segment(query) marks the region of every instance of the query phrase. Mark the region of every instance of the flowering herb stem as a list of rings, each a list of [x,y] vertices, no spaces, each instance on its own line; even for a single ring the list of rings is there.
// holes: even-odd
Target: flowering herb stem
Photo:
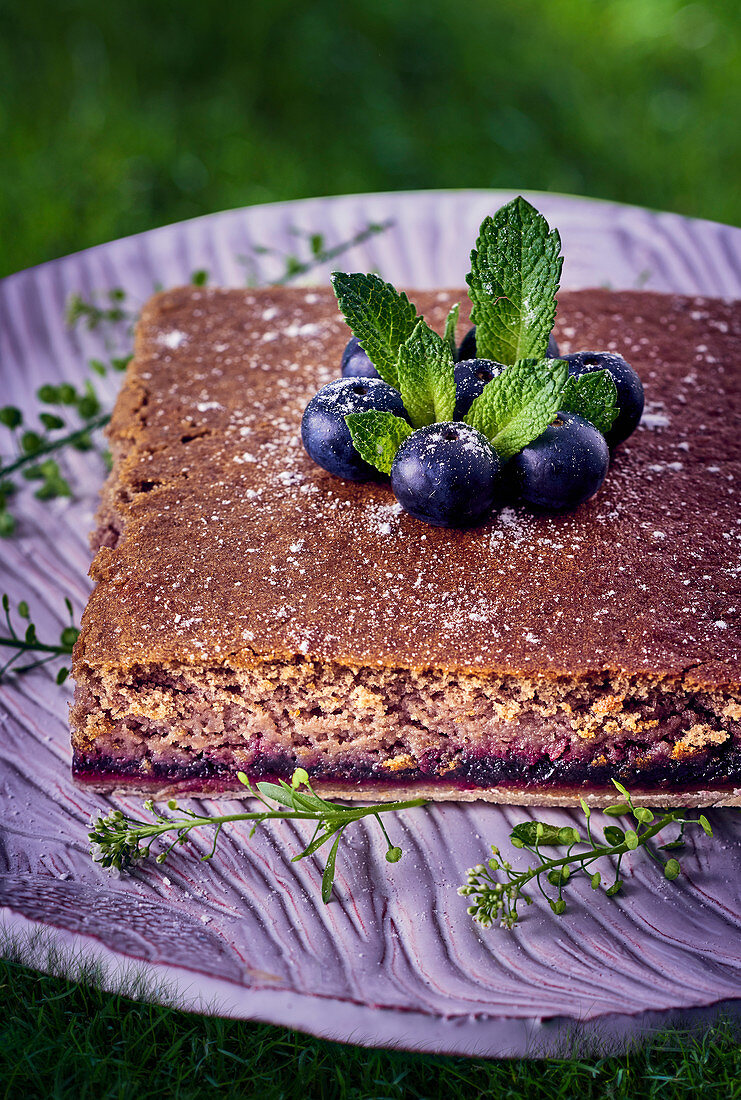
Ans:
[[[515,826],[510,835],[511,845],[530,852],[537,862],[521,870],[513,869],[511,863],[502,859],[499,849],[492,845],[492,856],[487,863],[469,869],[467,883],[458,890],[461,895],[475,898],[468,910],[469,914],[485,928],[498,921],[502,927],[511,929],[519,920],[518,903],[532,904],[532,897],[524,891],[533,881],[556,915],[562,915],[566,910],[563,888],[580,872],[588,875],[593,890],[602,886],[601,874],[591,866],[599,860],[614,860],[614,877],[604,892],[612,897],[621,889],[622,881],[620,873],[623,859],[631,850],[644,849],[661,867],[666,880],[674,881],[682,870],[674,857],[664,861],[650,844],[664,828],[675,825],[681,827],[678,836],[660,848],[671,849],[682,846],[685,827],[697,825],[709,836],[713,834],[706,816],[687,817],[687,809],[670,809],[657,818],[649,808],[635,805],[630,794],[624,786],[613,780],[624,801],[605,807],[604,814],[613,817],[628,815],[634,819],[636,828],[605,825],[603,841],[596,839],[591,828],[591,810],[582,798],[581,806],[586,818],[586,839],[575,826],[560,827],[548,822],[526,821]],[[540,851],[546,847],[566,847],[566,854],[550,859]],[[546,889],[546,883],[558,889],[555,898]]]
[[[326,904],[330,899],[334,879],[336,855],[344,830],[353,823],[367,817],[373,817],[378,821],[387,844],[386,861],[393,863],[401,859],[401,848],[393,845],[379,815],[426,805],[426,799],[415,799],[364,806],[347,806],[325,800],[316,794],[304,769],[295,770],[290,785],[282,781],[278,784],[262,782],[253,787],[245,773],[238,773],[239,780],[266,809],[205,817],[182,808],[179,817],[170,817],[155,810],[151,799],[143,805],[155,818],[149,822],[127,817],[118,809],[94,821],[89,835],[92,858],[106,867],[126,869],[149,856],[152,843],[167,834],[175,834],[170,844],[156,855],[156,862],[163,863],[175,846],[185,843],[191,830],[206,827],[217,827],[211,852],[200,858],[207,860],[213,856],[223,825],[239,821],[253,821],[253,829],[269,820],[313,820],[317,826],[307,846],[292,858],[294,862],[312,854],[329,841],[333,841],[322,878],[322,897]],[[178,810],[178,804],[173,799],[167,804],[170,811]],[[285,808],[276,809],[275,803]]]
[[[304,260],[294,253],[287,253],[282,250],[254,244],[251,249],[253,256],[239,259],[253,269],[254,265],[254,256],[271,255],[281,260],[283,264],[283,273],[268,283],[272,286],[282,286],[306,275],[315,269],[333,261],[348,251],[376,235],[384,232],[393,226],[393,221],[388,220],[380,223],[370,223],[351,237],[335,245],[327,246],[324,234],[306,233],[297,229],[292,230],[295,237],[303,239],[309,245],[310,257]],[[254,283],[253,277],[248,277],[248,286]]]
[[[61,630],[58,643],[43,642],[38,638],[36,626],[30,620],[29,606],[25,600],[20,602],[16,609],[17,616],[28,623],[22,635],[17,632],[11,616],[10,603],[7,594],[3,594],[1,602],[8,634],[0,638],[0,647],[13,649],[14,653],[10,657],[0,668],[0,681],[7,672],[11,670],[17,674],[28,672],[44,665],[62,656],[70,656],[79,633],[73,622],[73,609],[69,599],[64,599],[70,618],[70,624]],[[15,663],[26,653],[36,653],[44,655],[26,666]],[[57,672],[56,680],[59,685],[67,678],[69,670],[65,666]]]
[[[42,457],[70,445],[74,445],[87,437],[90,433],[103,427],[110,421],[110,414],[102,414],[86,422],[83,426],[82,426],[67,434],[48,440],[32,452],[20,455],[16,459],[4,466],[0,466],[0,478],[4,478],[13,474],[32,463],[36,462]]]

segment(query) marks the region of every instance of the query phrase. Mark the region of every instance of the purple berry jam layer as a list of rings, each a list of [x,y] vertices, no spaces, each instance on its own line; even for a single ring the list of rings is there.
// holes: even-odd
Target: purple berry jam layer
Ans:
[[[494,789],[512,794],[512,803],[521,795],[569,793],[572,799],[583,793],[594,803],[615,801],[613,778],[628,786],[638,802],[661,803],[667,794],[691,802],[701,795],[700,803],[705,805],[707,785],[722,795],[722,803],[729,805],[741,786],[741,751],[738,747],[705,753],[689,762],[672,759],[645,767],[643,756],[634,748],[617,766],[545,759],[534,764],[513,755],[502,757],[462,754],[455,767],[435,769],[429,759],[425,769],[403,768],[393,774],[394,785],[409,793],[420,787],[451,800],[458,794],[476,794]],[[214,794],[245,795],[245,788],[235,781],[235,770],[205,757],[187,762],[160,760],[150,768],[104,756],[75,759],[74,775],[77,782],[102,790],[134,788],[149,793],[156,791],[185,795]],[[378,797],[398,797],[389,786],[389,772],[368,762],[346,759],[336,768],[306,762],[312,783],[320,793],[328,786],[349,798]],[[295,756],[275,753],[256,755],[244,771],[251,783],[289,781],[297,764]],[[704,787],[697,786],[698,766],[702,768]]]

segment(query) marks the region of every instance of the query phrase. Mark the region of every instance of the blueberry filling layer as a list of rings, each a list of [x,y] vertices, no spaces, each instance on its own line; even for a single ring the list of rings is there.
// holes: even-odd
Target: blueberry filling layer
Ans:
[[[458,788],[464,790],[498,787],[525,791],[531,789],[610,789],[613,778],[629,786],[635,794],[651,790],[691,791],[709,787],[730,789],[741,784],[741,747],[732,746],[706,752],[690,762],[670,759],[644,768],[636,751],[627,754],[619,764],[603,764],[542,760],[534,764],[522,758],[464,754],[452,768],[448,761],[435,770],[429,760],[425,769],[403,768],[390,773],[388,769],[360,759],[311,764],[286,753],[275,752],[256,755],[243,769],[252,782],[289,780],[298,763],[306,766],[312,780],[351,785],[361,783],[365,786],[396,784],[407,787],[417,784]],[[200,756],[189,760],[165,759],[144,766],[138,761],[117,759],[96,754],[85,755],[75,753],[73,772],[78,781],[95,783],[101,780],[125,783],[135,779],[141,785],[160,786],[164,780],[194,791],[203,783],[216,790],[241,790],[233,769],[223,762]]]

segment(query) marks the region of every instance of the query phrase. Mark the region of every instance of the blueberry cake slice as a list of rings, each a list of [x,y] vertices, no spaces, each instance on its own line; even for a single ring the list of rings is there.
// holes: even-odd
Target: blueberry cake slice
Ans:
[[[610,799],[613,776],[650,804],[741,804],[741,651],[738,626],[741,523],[741,303],[634,292],[561,292],[555,334],[564,353],[586,347],[621,351],[643,378],[647,409],[635,434],[617,450],[602,490],[572,513],[552,516],[505,506],[475,530],[432,528],[402,512],[386,484],[342,482],[313,464],[300,444],[302,410],[316,389],[336,377],[348,334],[329,289],[214,290],[190,287],[159,294],[144,308],[134,354],[109,430],[115,465],[102,494],[92,575],[95,581],[74,658],[73,769],[77,782],[102,790],[196,793],[238,792],[237,769],[255,780],[289,776],[300,764],[320,793],[373,800],[412,791],[434,798],[563,804]],[[415,293],[415,302],[438,332],[459,292]]]

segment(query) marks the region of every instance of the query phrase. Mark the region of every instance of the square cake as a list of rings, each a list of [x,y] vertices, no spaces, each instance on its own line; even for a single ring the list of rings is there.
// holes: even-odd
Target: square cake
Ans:
[[[73,768],[76,781],[103,790],[139,790],[151,795],[239,793],[238,769],[254,780],[288,778],[298,765],[306,769],[319,794],[383,800],[409,791],[432,798],[563,805],[613,800],[612,777],[650,804],[741,804],[741,649],[739,641],[741,510],[741,303],[636,292],[561,292],[555,333],[563,350],[615,349],[631,361],[643,380],[647,403],[641,426],[617,451],[601,492],[570,514],[546,516],[507,506],[473,531],[429,527],[401,511],[387,484],[340,481],[311,463],[298,433],[303,409],[318,387],[339,376],[340,358],[349,333],[329,289],[220,290],[190,287],[159,294],[143,309],[134,354],[108,431],[115,462],[100,507],[91,596],[74,656]],[[414,302],[439,332],[460,291],[413,293]]]

